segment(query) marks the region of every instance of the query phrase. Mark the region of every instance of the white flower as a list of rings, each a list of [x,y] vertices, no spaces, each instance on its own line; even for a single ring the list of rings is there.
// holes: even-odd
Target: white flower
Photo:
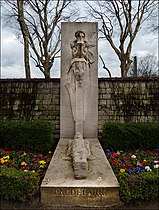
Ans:
[[[28,172],[28,170],[24,170],[24,172]]]
[[[145,170],[148,171],[152,172],[151,171],[153,170],[149,167],[151,166],[145,166]]]
[[[154,165],[154,168],[159,168],[159,164],[155,164],[157,165]]]
[[[159,163],[159,161],[157,160],[155,160],[154,163],[157,164]]]
[[[134,155],[132,155],[131,158],[135,159],[137,157]]]

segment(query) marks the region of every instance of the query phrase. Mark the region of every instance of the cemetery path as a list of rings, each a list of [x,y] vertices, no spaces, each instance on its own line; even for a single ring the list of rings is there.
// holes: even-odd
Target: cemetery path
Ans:
[[[9,200],[1,200],[1,209],[4,210],[15,210],[13,209],[22,210],[109,210],[116,210],[114,209],[123,210],[158,210],[159,208],[159,202],[157,201],[143,201],[138,204],[136,203],[132,203],[128,205],[127,206],[121,203],[120,205],[109,208],[104,207],[98,209],[93,207],[91,208],[85,207],[54,207],[44,206],[37,200],[35,200],[31,202],[21,202]]]

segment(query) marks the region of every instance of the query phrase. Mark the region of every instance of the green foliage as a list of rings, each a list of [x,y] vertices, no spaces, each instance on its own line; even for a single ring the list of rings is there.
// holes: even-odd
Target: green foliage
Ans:
[[[157,173],[153,172],[147,172],[140,174],[141,173],[135,174],[130,174],[130,175],[126,173],[118,173],[117,176],[118,180],[120,184],[120,199],[126,203],[129,203],[130,201],[141,200],[147,200],[158,199],[158,195],[159,191],[158,187],[159,181],[159,177]]]
[[[104,123],[103,127],[102,142],[104,147],[108,147],[113,148],[114,152],[116,150],[125,150],[123,151],[130,150],[132,147],[133,151],[135,149],[143,148],[141,149],[152,149],[156,148],[158,144],[159,134],[159,123],[157,122],[142,122],[138,123],[132,122],[128,122],[130,123],[123,123],[125,124],[119,123]]]
[[[39,187],[39,183],[40,179],[38,173],[33,173],[29,171],[25,172],[20,170],[16,170],[15,168],[9,168],[5,166],[4,166],[2,168],[1,166],[0,183],[1,194],[2,198],[7,199],[11,199],[16,200],[25,201],[28,199],[33,197],[37,191]]]
[[[52,149],[53,143],[54,145],[53,131],[50,123],[45,121],[31,121],[23,122],[25,121],[21,121],[17,122],[5,122],[1,123],[0,134],[1,147],[4,148],[8,148],[12,150],[22,150],[26,151],[30,150],[34,151],[47,152]]]

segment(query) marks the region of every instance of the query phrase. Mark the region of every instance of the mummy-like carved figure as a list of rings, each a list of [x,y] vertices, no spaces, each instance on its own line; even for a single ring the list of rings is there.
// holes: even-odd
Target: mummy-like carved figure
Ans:
[[[94,160],[94,158],[91,153],[90,148],[89,141],[85,139],[85,141],[83,138],[81,132],[80,134],[78,131],[73,140],[70,140],[68,146],[67,153],[65,157],[62,158],[65,160],[72,160],[73,164],[73,168],[74,176],[75,179],[86,179],[88,170],[88,160]]]

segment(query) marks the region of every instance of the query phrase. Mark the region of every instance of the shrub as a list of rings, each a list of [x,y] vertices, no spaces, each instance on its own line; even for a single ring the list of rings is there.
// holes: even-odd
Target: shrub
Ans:
[[[126,173],[119,173],[117,174],[117,178],[120,184],[120,199],[126,203],[129,203],[130,201],[141,200],[147,200],[158,199],[158,195],[159,191],[158,187],[159,181],[159,177],[157,173],[153,172],[147,172],[140,174],[141,173],[135,174],[130,174],[130,175]]]
[[[24,201],[33,197],[37,191],[39,187],[39,181],[40,179],[38,173],[33,173],[29,171],[25,172],[20,170],[16,170],[15,168],[9,168],[5,166],[4,166],[2,168],[1,166],[0,183],[1,194],[2,198],[6,199],[10,199]]]
[[[159,123],[157,122],[148,122],[140,123],[131,122],[127,123],[123,123],[125,124],[119,123],[104,123],[103,128],[102,139],[102,143],[104,147],[109,147],[114,149],[112,150],[124,150],[124,151],[132,149],[140,149],[138,148],[147,149],[152,149],[156,148],[158,144],[159,132]]]
[[[47,152],[52,149],[54,143],[53,132],[52,128],[50,123],[45,121],[31,121],[27,122],[21,121],[23,122],[18,121],[20,122],[5,122],[1,123],[0,135],[1,147],[6,148],[8,148],[12,150],[22,150],[26,151],[30,150],[34,151]]]

